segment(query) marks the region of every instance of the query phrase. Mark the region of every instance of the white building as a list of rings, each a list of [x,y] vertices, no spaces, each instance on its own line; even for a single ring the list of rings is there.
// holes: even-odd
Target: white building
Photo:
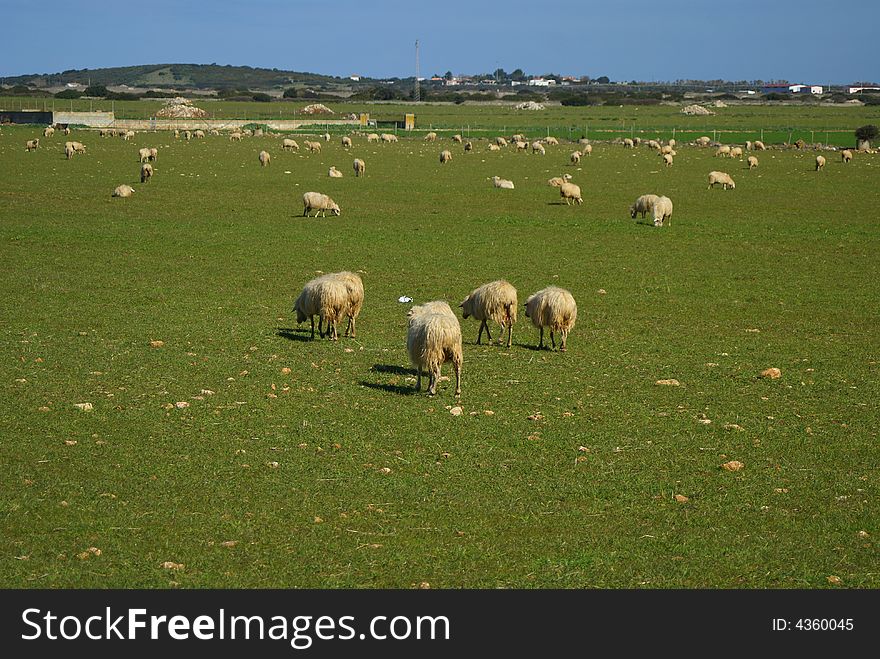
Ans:
[[[541,86],[548,87],[557,83],[554,79],[533,78],[528,81],[529,86]]]
[[[789,85],[788,89],[792,93],[801,93],[807,90],[811,93],[815,95],[819,95],[823,94],[823,86],[813,85],[796,84],[792,85]]]

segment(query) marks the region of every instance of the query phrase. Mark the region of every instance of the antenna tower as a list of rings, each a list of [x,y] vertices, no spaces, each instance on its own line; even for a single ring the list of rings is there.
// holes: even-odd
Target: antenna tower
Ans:
[[[419,69],[419,43],[417,39],[415,42],[415,74],[414,97],[415,102],[420,102],[420,87],[419,78],[420,74]]]

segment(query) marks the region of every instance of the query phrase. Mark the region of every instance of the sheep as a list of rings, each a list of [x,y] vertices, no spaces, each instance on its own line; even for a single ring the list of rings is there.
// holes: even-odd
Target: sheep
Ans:
[[[650,148],[657,150],[658,152],[661,151],[662,147],[660,143],[656,140],[653,140],[653,139],[646,142],[646,145]]]
[[[249,129],[244,129],[241,131],[244,136],[248,136],[249,137],[253,136],[253,130]]]
[[[451,137],[453,142],[458,143],[462,143],[463,139],[461,134],[456,134]]]
[[[142,164],[141,171],[140,179],[141,183],[148,182],[153,175],[153,169],[150,164],[146,163],[147,164]]]
[[[583,203],[580,187],[572,183],[567,182],[560,185],[560,195],[565,201],[566,205],[570,205],[573,199],[579,205]]]
[[[174,132],[174,137],[175,139],[179,139],[180,135],[180,133],[178,129],[175,129]]]
[[[557,145],[559,144],[558,139],[552,136],[548,136],[543,140],[545,144],[550,145]]]
[[[310,152],[319,153],[321,152],[322,146],[320,142],[314,141],[305,141],[304,143],[306,147]]]
[[[560,351],[565,352],[567,336],[575,324],[577,316],[577,308],[575,300],[569,291],[555,286],[551,286],[530,295],[525,304],[525,314],[540,331],[539,349],[544,347],[544,328],[549,327],[552,346],[555,350],[555,332],[559,332],[561,336],[561,342]]]
[[[754,148],[754,143],[750,141],[746,141],[745,146],[746,151],[752,151]]]
[[[69,127],[65,127],[63,131],[65,136],[69,136],[71,132],[71,130]]]
[[[55,129],[51,126],[49,126],[44,129],[43,134],[44,138],[48,138],[54,135]]]
[[[509,180],[503,179],[497,176],[493,176],[491,179],[495,188],[508,189],[514,189],[514,183]]]
[[[304,216],[310,216],[310,210],[317,210],[315,217],[319,215],[326,216],[326,211],[330,210],[332,214],[337,216],[341,215],[341,211],[338,205],[328,196],[324,194],[316,192],[307,192],[303,194]]]
[[[730,157],[731,151],[731,147],[727,145],[723,145],[718,147],[715,153],[715,157]]]
[[[229,137],[230,141],[242,141],[243,137],[242,133],[237,131],[232,133],[231,133]]]
[[[737,146],[731,148],[729,156],[731,158],[742,158],[743,154],[743,149]]]
[[[380,135],[381,141],[385,143],[396,143],[398,140],[397,136],[393,134],[389,134],[385,133],[385,134]]]
[[[564,183],[572,179],[572,176],[569,174],[563,174],[563,177],[554,177],[548,180],[548,185],[555,187],[560,187]]]
[[[216,129],[211,129],[209,132],[210,135],[215,136],[219,136],[220,134],[220,132]]]
[[[99,137],[107,137],[110,131],[107,129],[99,129]]]
[[[464,150],[465,152],[469,152],[473,150],[473,146],[472,142],[469,141],[464,144]]]
[[[634,137],[632,138],[633,140],[634,146],[639,146],[641,143],[642,139],[639,137]]]
[[[26,151],[30,151],[38,149],[39,145],[39,138],[35,139],[26,141]]]
[[[448,361],[452,361],[456,377],[455,397],[461,397],[461,373],[463,358],[461,330],[459,321],[445,302],[435,301],[410,308],[407,335],[407,351],[411,362],[417,369],[416,392],[421,390],[422,370],[429,374],[428,394],[432,396],[436,394],[436,388],[440,375],[442,365]]]
[[[701,136],[694,141],[696,145],[701,147],[705,147],[709,146],[711,142],[711,138],[707,136]]]
[[[432,142],[436,141],[437,137],[437,133],[435,132],[428,132],[424,137],[424,141],[428,142]]]
[[[489,144],[487,148],[491,151],[500,151],[501,147],[500,147],[496,144]]]
[[[295,140],[286,138],[282,142],[282,150],[290,150],[299,151],[299,145]]]
[[[150,148],[149,151],[149,155],[148,160],[151,161],[156,161],[158,157],[158,149],[156,148]]]
[[[325,275],[307,282],[304,286],[302,291],[295,301],[293,309],[296,314],[298,324],[303,322],[308,318],[311,323],[311,338],[314,339],[314,316],[319,315],[319,337],[324,338],[325,332],[323,327],[326,322],[326,332],[331,340],[338,340],[337,324],[339,320],[348,309],[348,293],[344,282],[331,276]]]
[[[188,130],[184,130],[183,133],[183,137],[185,141],[189,141],[191,140],[193,136],[192,132]]]
[[[379,142],[380,140],[380,136],[375,133],[371,133],[367,135],[367,139],[368,143],[375,142]]]
[[[750,156],[747,158],[748,168],[750,170],[751,170],[758,167],[758,158],[754,156]]]
[[[514,142],[527,142],[526,137],[522,134],[514,134],[510,139]]]
[[[576,150],[570,154],[570,162],[574,165],[579,163],[580,161],[581,156],[581,152]]]
[[[353,163],[353,167],[356,178],[365,174],[365,163],[362,159],[356,158]]]
[[[205,138],[205,135],[204,131],[200,130],[196,130],[193,134],[194,137],[200,139]]]
[[[75,141],[71,143],[76,152],[77,153],[81,154],[85,154],[86,152],[86,146],[78,141]]]
[[[623,144],[624,148],[634,148],[634,143],[632,139],[630,138],[626,138],[623,140]]]
[[[481,343],[482,331],[486,330],[488,341],[492,340],[487,321],[492,320],[500,325],[502,336],[506,327],[508,335],[506,344],[509,349],[512,343],[512,326],[516,321],[518,303],[516,290],[511,284],[504,280],[498,280],[483,285],[472,291],[459,306],[462,310],[462,315],[464,319],[472,316],[481,322],[478,333],[477,344]]]
[[[443,150],[440,154],[439,160],[442,165],[452,160],[452,153],[448,150]]]
[[[593,148],[591,144],[585,144],[580,150],[582,154],[583,155],[587,156],[591,155]]]
[[[111,196],[114,197],[123,197],[121,198],[129,197],[133,194],[135,190],[129,185],[124,184],[115,188]]]
[[[332,178],[342,178],[343,176],[342,172],[336,169],[335,166],[331,166],[328,172],[328,176]]]
[[[343,136],[341,139],[341,143],[343,148],[350,148],[353,146],[351,138],[347,136]]]
[[[662,226],[666,220],[669,220],[669,224],[671,227],[671,218],[673,211],[673,205],[671,199],[662,195],[655,202],[652,209],[652,215],[655,228],[656,227]]]
[[[670,168],[673,164],[673,157],[672,155],[667,153],[662,156],[663,161],[665,166]]]
[[[524,141],[517,141],[513,143],[515,147],[517,152],[522,151],[527,151],[529,147],[528,143]]]
[[[653,211],[653,206],[660,197],[654,194],[646,194],[638,197],[630,207],[630,212],[631,218],[635,219],[636,215],[640,213],[644,220],[646,213]]]
[[[121,136],[124,141],[127,141],[134,137],[136,133],[135,132],[130,130],[125,130],[127,131],[121,131]]]
[[[826,164],[826,160],[824,156],[820,155],[816,157],[815,164],[815,169],[817,172],[823,168],[824,168],[825,164]]]
[[[70,145],[69,143],[65,145],[65,153],[66,159],[70,160],[76,152],[74,148],[71,143]]]
[[[269,165],[271,161],[271,157],[269,153],[265,151],[260,151],[258,157],[261,167],[265,167]]]
[[[336,273],[332,273],[326,276],[342,283],[346,290],[346,303],[343,308],[344,314],[348,316],[348,323],[344,336],[356,337],[356,321],[362,308],[364,299],[364,288],[363,283],[359,275],[346,271]]]
[[[720,183],[725,190],[729,188],[735,189],[735,183],[731,177],[726,172],[713,171],[709,173],[708,178],[709,183],[708,188],[712,188],[715,183]]]
[[[853,156],[852,150],[846,149],[841,152],[841,155],[843,163],[848,163],[852,160]]]
[[[544,146],[538,141],[536,141],[531,144],[532,154],[539,153],[544,156],[546,152]]]
[[[766,147],[762,141],[755,141],[753,145],[755,150],[766,150]]]
[[[150,148],[140,148],[139,151],[139,161],[142,163],[147,162],[150,158]]]
[[[321,137],[323,137],[325,141],[329,142],[331,139],[331,137],[329,133],[325,132]],[[260,135],[262,135],[262,129],[258,129]]]
[[[507,140],[503,137],[500,137],[500,136],[495,138],[495,144],[500,147],[506,147],[508,144]]]
[[[660,154],[660,155],[664,155],[669,154],[673,151],[673,148],[669,145],[662,145],[659,150]]]
[[[668,146],[674,149],[676,145],[676,140],[673,138],[667,141]]]

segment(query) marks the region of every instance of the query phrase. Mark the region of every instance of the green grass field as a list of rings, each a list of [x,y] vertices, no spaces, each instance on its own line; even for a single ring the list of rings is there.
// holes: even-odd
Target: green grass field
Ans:
[[[814,152],[761,152],[759,169],[712,157],[713,150],[684,147],[668,170],[652,152],[598,143],[577,168],[568,164],[571,145],[549,146],[545,157],[461,147],[406,138],[394,145],[368,145],[361,136],[347,153],[334,138],[319,155],[282,153],[278,137],[176,141],[168,133],[140,133],[130,142],[74,131],[89,153],[65,161],[62,136],[43,140],[36,153],[23,150],[36,127],[3,128],[0,137],[0,256],[2,263],[0,583],[4,587],[416,587],[621,587],[824,588],[835,575],[844,587],[878,588],[878,365],[878,155],[859,155],[847,166],[831,153],[825,171],[813,172]],[[463,415],[451,415],[453,381],[441,382],[437,397],[415,394],[405,349],[406,311],[398,296],[459,302],[473,287],[503,276],[517,287],[521,299],[551,283],[571,289],[580,310],[566,353],[537,350],[537,331],[521,313],[511,349],[475,344],[478,322],[464,319]],[[301,286],[319,271],[360,270],[367,292],[356,339],[312,340],[290,311]],[[669,195],[676,205],[671,228],[629,218],[629,203],[646,191]],[[329,193],[343,208],[339,218],[302,218],[301,194],[309,189]],[[583,189],[584,206],[567,207],[546,180],[567,171]],[[138,183],[137,148],[157,145],[156,176],[146,185]],[[711,169],[729,171],[737,190],[705,189]],[[131,199],[110,199],[112,189],[125,182],[138,190]],[[515,180],[514,191],[492,189],[492,174]],[[351,175],[354,156],[367,161],[366,178]],[[758,377],[769,366],[783,370],[778,381]],[[259,150],[272,153],[271,167],[258,167]],[[439,165],[440,148],[452,148],[453,162]],[[869,124],[867,107],[846,122]],[[745,464],[737,473],[719,467],[732,459]],[[326,177],[330,164],[346,173],[341,180]],[[680,380],[679,388],[654,384],[665,377]]]

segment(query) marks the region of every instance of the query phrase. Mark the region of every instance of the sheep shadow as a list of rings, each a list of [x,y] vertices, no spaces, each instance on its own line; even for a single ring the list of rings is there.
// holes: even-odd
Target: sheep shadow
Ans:
[[[396,365],[380,364],[374,364],[370,369],[371,372],[384,373],[389,373],[397,375],[402,375],[417,376],[417,371],[413,368],[409,368]]]
[[[275,332],[276,336],[289,340],[305,342],[312,341],[310,330],[309,328],[296,328],[278,327]]]
[[[361,385],[372,389],[379,390],[400,395],[414,395],[422,392],[416,390],[414,385],[409,385],[389,384],[370,382],[363,380],[360,383]]]

